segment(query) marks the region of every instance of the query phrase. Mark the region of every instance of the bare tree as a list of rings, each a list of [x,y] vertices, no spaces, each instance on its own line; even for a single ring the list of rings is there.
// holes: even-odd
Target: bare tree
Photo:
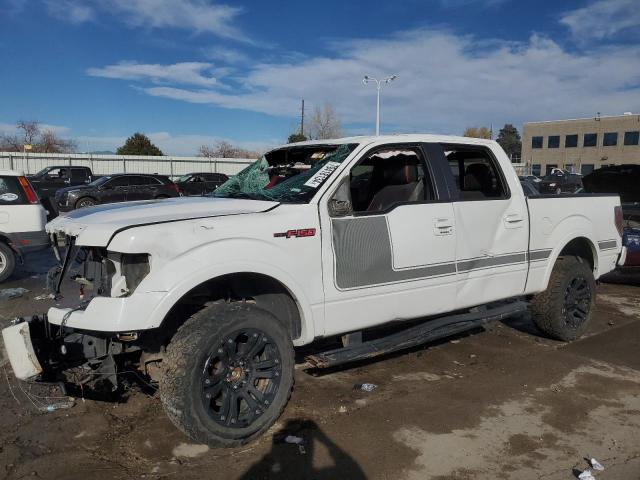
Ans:
[[[342,136],[342,132],[341,123],[332,105],[325,103],[325,105],[321,108],[317,106],[315,107],[309,123],[309,128],[308,130],[310,138],[315,139],[325,139],[338,138]]]
[[[48,129],[43,131],[36,147],[35,146],[36,151],[44,153],[70,153],[76,150],[76,145],[74,141],[70,140],[66,140],[59,137],[51,130]]]
[[[492,135],[492,131],[486,127],[469,127],[464,130],[463,136],[468,137],[486,139],[491,139]]]
[[[18,130],[22,132],[23,140],[23,144],[33,144],[35,139],[40,135],[40,129],[39,122],[35,121],[31,121],[19,120],[16,125]]]
[[[202,145],[199,149],[199,156],[210,158],[257,158],[261,155],[259,152],[247,150],[237,146],[232,145],[229,141],[218,141],[214,146]]]

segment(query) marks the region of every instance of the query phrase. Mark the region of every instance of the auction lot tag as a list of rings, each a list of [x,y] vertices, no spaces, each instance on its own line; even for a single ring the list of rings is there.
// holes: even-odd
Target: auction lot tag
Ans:
[[[328,162],[324,166],[313,175],[304,185],[314,188],[318,188],[322,182],[336,170],[340,164],[339,162]]]

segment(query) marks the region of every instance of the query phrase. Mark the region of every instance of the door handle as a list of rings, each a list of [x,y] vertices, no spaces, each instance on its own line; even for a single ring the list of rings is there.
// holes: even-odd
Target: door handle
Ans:
[[[448,218],[439,218],[434,221],[434,233],[437,235],[449,235],[453,233],[453,223],[452,219]]]
[[[509,214],[504,217],[504,222],[506,227],[509,228],[517,228],[522,227],[524,220],[523,216],[520,214]]]

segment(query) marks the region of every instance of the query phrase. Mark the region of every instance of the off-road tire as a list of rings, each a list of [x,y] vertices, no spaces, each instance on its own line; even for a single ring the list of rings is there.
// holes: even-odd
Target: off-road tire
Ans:
[[[592,270],[588,264],[583,258],[572,256],[561,256],[557,260],[553,268],[546,291],[534,296],[530,304],[533,320],[538,328],[551,337],[563,341],[573,341],[580,337],[586,330],[595,304],[596,292],[596,285]],[[567,302],[571,303],[570,292],[572,283],[582,283],[588,291],[580,306],[580,312],[584,312],[584,318],[578,319],[570,314],[571,307],[567,308]]]
[[[290,397],[293,385],[294,353],[291,338],[288,332],[272,314],[249,303],[244,302],[222,303],[209,304],[189,318],[176,332],[167,348],[163,363],[163,374],[160,380],[160,397],[167,416],[178,428],[193,440],[215,447],[234,447],[247,443],[263,434],[280,416]],[[278,351],[280,370],[278,374],[280,382],[268,406],[262,405],[264,409],[259,417],[245,428],[233,428],[220,425],[220,417],[213,418],[213,414],[203,398],[203,373],[213,352],[217,351],[228,336],[244,329],[261,332]]]
[[[14,251],[5,243],[0,241],[0,282],[3,282],[9,278],[13,273],[15,269],[16,259]]]
[[[97,205],[97,201],[94,199],[90,197],[82,197],[76,201],[75,206],[76,209],[85,208]]]

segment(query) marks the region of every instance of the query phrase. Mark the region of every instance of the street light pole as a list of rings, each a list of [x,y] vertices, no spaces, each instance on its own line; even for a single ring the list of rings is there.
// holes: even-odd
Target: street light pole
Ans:
[[[399,76],[393,75],[385,79],[381,80],[365,75],[363,79],[363,84],[365,85],[371,81],[376,83],[377,96],[376,107],[376,136],[379,136],[380,126],[380,92],[382,84],[389,84]]]

